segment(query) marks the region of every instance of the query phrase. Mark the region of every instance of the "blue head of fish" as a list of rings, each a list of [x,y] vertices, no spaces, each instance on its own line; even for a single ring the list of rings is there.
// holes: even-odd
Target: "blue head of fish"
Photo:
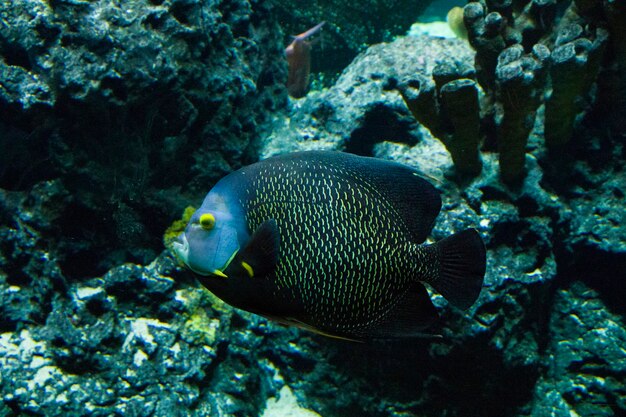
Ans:
[[[230,203],[228,196],[221,193],[216,187],[208,194],[200,208],[194,213],[185,230],[174,244],[174,249],[179,258],[193,271],[201,275],[212,275],[225,277],[224,271],[243,245],[249,238],[242,210],[235,204]]]

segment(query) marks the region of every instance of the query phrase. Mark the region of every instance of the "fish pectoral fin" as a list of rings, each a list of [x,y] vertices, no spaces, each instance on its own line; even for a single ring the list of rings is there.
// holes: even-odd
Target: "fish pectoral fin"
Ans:
[[[248,243],[238,255],[236,259],[233,263],[242,267],[250,278],[266,276],[274,271],[278,262],[280,243],[280,238],[278,226],[273,218],[262,223],[253,234]]]
[[[221,271],[222,270],[217,269],[210,271],[212,275],[213,275],[224,278],[228,278],[228,276]]]
[[[435,337],[435,335],[431,335],[427,330],[438,320],[439,316],[435,308],[425,287],[418,283],[414,283],[401,298],[395,307],[393,307],[379,324],[375,328],[368,330],[368,336],[374,339],[395,339],[411,337],[423,338],[424,337]]]

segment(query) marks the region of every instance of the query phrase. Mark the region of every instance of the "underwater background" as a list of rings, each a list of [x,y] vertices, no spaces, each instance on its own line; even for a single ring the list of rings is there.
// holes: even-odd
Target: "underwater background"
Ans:
[[[403,416],[626,416],[626,51],[626,3],[622,0],[494,0],[475,2],[384,0],[292,2],[273,0],[0,0],[0,416]],[[433,241],[469,227],[477,228],[487,245],[486,283],[476,304],[464,313],[432,293],[441,317],[438,338],[359,344],[336,340],[278,324],[231,307],[207,292],[167,249],[184,224],[181,220],[221,177],[247,164],[278,154],[311,149],[337,150],[399,162],[421,170],[442,193],[443,207],[431,235]],[[288,97],[285,49],[294,36],[325,20],[326,24],[311,46],[311,89],[302,99]]]

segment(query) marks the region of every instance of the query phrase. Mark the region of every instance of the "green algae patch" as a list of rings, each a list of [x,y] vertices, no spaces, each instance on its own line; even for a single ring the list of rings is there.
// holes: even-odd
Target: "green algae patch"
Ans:
[[[173,253],[176,253],[173,249],[173,244],[176,239],[185,229],[194,212],[196,211],[196,207],[188,206],[183,212],[181,219],[174,221],[165,231],[163,237],[163,243],[165,247]]]

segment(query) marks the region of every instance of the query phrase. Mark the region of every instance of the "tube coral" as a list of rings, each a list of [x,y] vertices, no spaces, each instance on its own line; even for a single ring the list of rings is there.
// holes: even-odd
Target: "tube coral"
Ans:
[[[476,82],[472,79],[474,75],[474,70],[458,63],[454,65],[441,63],[433,69],[432,79],[425,77],[417,77],[400,87],[400,91],[407,106],[416,119],[430,130],[433,135],[442,141],[451,155],[458,174],[474,176],[480,173],[482,166],[479,154],[480,132],[480,112]]]

